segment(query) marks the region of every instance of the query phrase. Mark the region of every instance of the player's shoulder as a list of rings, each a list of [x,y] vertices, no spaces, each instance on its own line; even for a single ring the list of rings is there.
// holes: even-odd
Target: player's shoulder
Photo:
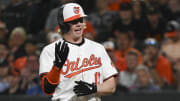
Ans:
[[[91,40],[90,40],[86,38],[85,39],[86,43],[89,45],[93,46],[97,48],[104,48],[104,47],[101,43]]]

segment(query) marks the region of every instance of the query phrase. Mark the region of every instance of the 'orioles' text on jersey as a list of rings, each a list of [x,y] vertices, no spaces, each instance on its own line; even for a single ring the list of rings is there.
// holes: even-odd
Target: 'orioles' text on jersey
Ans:
[[[81,97],[77,97],[73,91],[73,87],[76,85],[74,81],[81,81],[79,80],[85,81],[89,83],[93,83],[93,82],[101,84],[106,79],[118,73],[111,63],[111,61],[103,46],[100,44],[90,40],[86,39],[84,39],[84,43],[80,45],[78,45],[67,42],[69,47],[69,52],[68,57],[61,71],[60,78],[60,82],[56,89],[55,93],[53,95],[52,100],[60,99],[60,101],[100,101],[100,98],[98,97],[94,94]],[[46,46],[43,50],[40,56],[40,65],[39,74],[46,73],[50,71],[53,65],[53,62],[55,58],[55,44],[59,41],[65,41],[62,39],[59,40]]]

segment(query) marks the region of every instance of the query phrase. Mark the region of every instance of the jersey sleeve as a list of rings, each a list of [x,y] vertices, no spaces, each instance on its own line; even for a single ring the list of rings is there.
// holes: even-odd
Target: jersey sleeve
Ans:
[[[103,78],[104,80],[112,76],[117,74],[118,73],[112,62],[105,49],[104,47],[103,49],[103,56],[102,60],[103,72]]]
[[[50,71],[53,65],[54,56],[53,52],[55,51],[53,49],[55,48],[51,48],[51,51],[49,47],[45,47],[42,51],[40,55],[39,61],[40,65],[39,70],[39,75],[43,73],[46,73]]]

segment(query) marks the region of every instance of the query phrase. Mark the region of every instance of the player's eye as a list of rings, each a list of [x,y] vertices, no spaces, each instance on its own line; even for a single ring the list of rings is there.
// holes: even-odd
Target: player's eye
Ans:
[[[77,24],[78,22],[83,23],[84,19],[83,18],[79,18],[79,19],[74,20],[67,23],[73,24]]]

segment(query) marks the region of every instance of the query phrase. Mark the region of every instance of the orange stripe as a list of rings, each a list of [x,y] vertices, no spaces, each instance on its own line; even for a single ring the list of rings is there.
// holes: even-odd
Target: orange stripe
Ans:
[[[102,64],[98,65],[100,66],[88,67],[90,68],[81,69],[80,71],[74,72],[65,76],[65,77],[70,78],[73,76],[80,74],[82,72],[83,72],[94,69],[101,67]]]
[[[74,16],[73,16],[63,20],[65,21],[63,22],[68,22],[79,18],[82,16],[79,14]]]

